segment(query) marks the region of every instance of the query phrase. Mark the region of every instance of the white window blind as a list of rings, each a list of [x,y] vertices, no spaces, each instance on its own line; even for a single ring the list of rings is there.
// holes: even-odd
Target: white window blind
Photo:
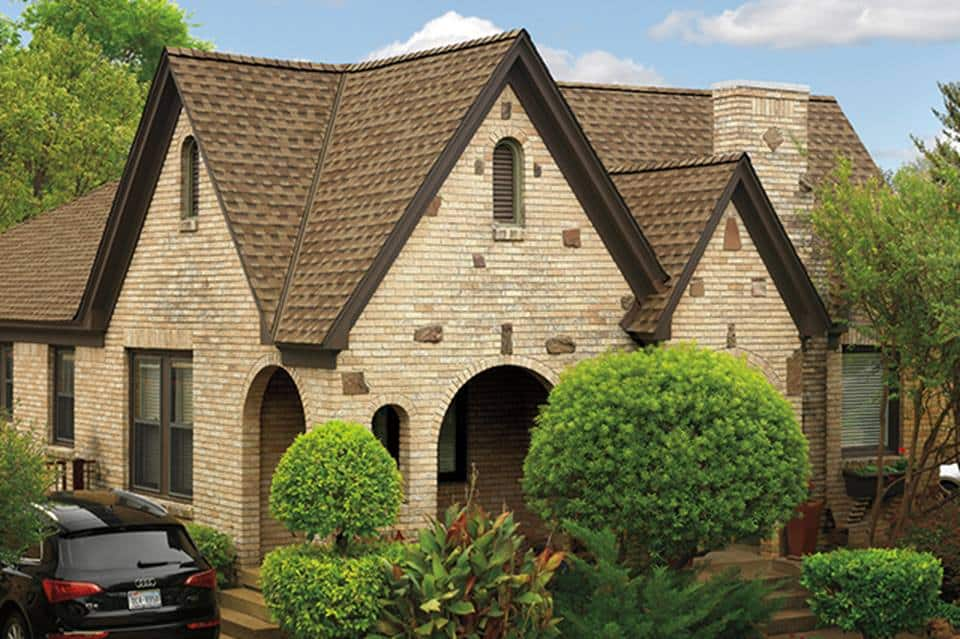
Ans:
[[[880,352],[847,352],[843,354],[842,379],[842,444],[844,448],[861,447],[875,447],[879,444],[881,425],[881,408],[883,401],[883,388],[884,380]]]

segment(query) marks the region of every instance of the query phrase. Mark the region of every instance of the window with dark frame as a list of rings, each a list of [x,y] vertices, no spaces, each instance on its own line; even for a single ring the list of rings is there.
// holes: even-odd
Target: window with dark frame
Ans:
[[[896,453],[900,445],[900,408],[895,387],[888,390],[886,403],[884,407],[884,387],[889,377],[884,370],[880,350],[871,346],[845,345],[842,354],[842,448],[845,455],[874,455],[880,442],[881,430],[881,411],[885,409],[886,429],[884,440],[887,451]]]
[[[523,168],[522,149],[518,141],[512,138],[504,138],[497,143],[494,149],[492,166],[493,196],[493,217],[495,222],[505,224],[522,224],[523,220],[522,192]]]
[[[131,352],[131,485],[133,489],[189,500],[193,493],[193,426],[194,420],[192,366],[192,359],[190,353],[164,352]]]
[[[195,139],[191,136],[185,139],[182,149],[181,200],[181,219],[193,219],[197,218],[199,210],[199,150]]]
[[[14,379],[14,371],[13,348],[13,344],[0,344],[0,416],[5,416],[11,419],[13,415],[14,399],[13,395]]]
[[[380,441],[399,467],[400,431],[401,420],[399,413],[395,407],[390,405],[386,405],[378,409],[374,415],[372,421],[372,430],[374,434]]]
[[[73,445],[74,439],[74,397],[75,375],[75,349],[71,347],[55,347],[53,357],[54,361],[53,380],[53,440],[55,444]]]
[[[465,388],[459,391],[449,406],[442,422],[438,444],[438,481],[445,482],[458,482],[467,480],[467,393]]]

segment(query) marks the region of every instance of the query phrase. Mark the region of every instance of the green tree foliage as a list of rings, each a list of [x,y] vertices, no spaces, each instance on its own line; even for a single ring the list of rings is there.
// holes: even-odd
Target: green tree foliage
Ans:
[[[570,557],[570,568],[556,577],[553,588],[557,615],[562,618],[560,628],[564,639],[748,639],[762,636],[759,627],[768,621],[778,607],[777,601],[769,598],[774,586],[758,581],[745,581],[733,570],[702,580],[693,571],[675,570],[661,566],[639,575],[618,561],[620,553],[616,535],[607,529],[596,533],[568,521],[564,527],[586,550]]]
[[[311,538],[322,539],[334,534],[342,545],[353,538],[374,535],[380,528],[393,525],[402,500],[401,478],[395,462],[377,438],[363,425],[334,420],[298,436],[281,458],[273,476],[270,499],[271,513],[293,532],[304,532]]]
[[[938,594],[943,573],[939,560],[932,555],[905,549],[876,549],[854,550],[841,550],[804,557],[801,583],[810,593],[810,607],[823,625],[835,625],[844,630],[861,632],[865,639],[892,639],[900,632],[919,629],[942,609]]]
[[[829,259],[834,295],[844,308],[842,312],[869,339],[880,347],[891,373],[890,383],[895,386],[899,377],[903,382],[900,392],[911,414],[903,441],[909,452],[905,493],[897,523],[899,531],[909,519],[922,480],[943,461],[956,458],[960,436],[960,303],[960,173],[960,166],[943,165],[936,178],[916,168],[906,166],[893,175],[889,184],[875,178],[865,182],[854,179],[850,162],[842,161],[831,179],[821,188],[812,221]]]
[[[0,563],[7,564],[17,560],[25,549],[41,541],[46,524],[41,513],[36,507],[45,501],[47,491],[52,484],[52,476],[45,463],[43,446],[28,433],[18,430],[14,424],[0,416]]]
[[[32,0],[23,12],[23,25],[30,30],[50,29],[67,38],[80,26],[84,29],[91,41],[99,45],[105,57],[112,61],[127,65],[137,76],[141,82],[149,82],[152,78],[164,46],[174,46],[209,49],[211,44],[190,35],[190,14],[168,0]]]
[[[686,345],[648,349],[630,353],[614,353],[581,362],[564,373],[540,413],[525,463],[523,485],[529,506],[549,523],[569,519],[594,530],[613,529],[631,553],[640,552],[638,560],[682,564],[696,554],[722,547],[739,538],[768,533],[793,516],[794,507],[806,497],[809,472],[806,443],[791,406],[760,373],[732,355]]]
[[[936,173],[949,166],[960,169],[960,82],[937,83],[943,98],[943,110],[933,109],[934,114],[940,122],[943,128],[942,135],[937,137],[931,147],[914,136],[914,142],[918,149]]]
[[[15,45],[19,43],[19,35],[16,24],[4,15],[0,14],[0,50],[11,45]]]
[[[56,206],[83,194],[120,174],[136,127],[144,96],[144,88],[128,70],[105,59],[80,29],[65,38],[47,29],[36,32],[26,48],[9,47],[0,54],[0,164],[0,230],[41,210]]]

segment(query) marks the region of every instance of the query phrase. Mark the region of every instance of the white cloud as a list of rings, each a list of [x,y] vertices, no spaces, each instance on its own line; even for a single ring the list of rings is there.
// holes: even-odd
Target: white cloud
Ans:
[[[663,79],[656,71],[629,58],[620,58],[607,51],[596,50],[577,56],[568,51],[544,46],[538,49],[554,76],[560,80],[591,82],[633,84],[663,84]],[[405,41],[395,41],[368,54],[367,60],[384,58],[437,47],[496,34],[505,30],[485,18],[463,16],[453,10],[429,21]]]
[[[911,41],[943,41],[960,39],[960,2],[939,0],[782,0],[751,0],[718,14],[708,15],[700,11],[673,11],[660,23],[649,29],[650,36],[660,39],[676,37],[699,44],[721,43],[742,46],[765,46],[784,48],[826,45],[845,45],[880,39]]]

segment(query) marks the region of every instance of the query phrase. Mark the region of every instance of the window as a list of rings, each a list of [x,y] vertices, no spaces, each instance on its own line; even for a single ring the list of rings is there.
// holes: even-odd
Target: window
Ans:
[[[13,397],[14,377],[13,348],[12,344],[0,344],[0,416],[5,415],[9,418],[13,416]]]
[[[895,399],[888,399],[886,407],[883,407],[885,377],[880,352],[871,347],[846,346],[842,355],[842,445],[845,453],[875,453],[880,440],[882,407],[887,412],[886,445],[889,451],[896,451],[899,446],[900,427],[899,402]]]
[[[442,424],[438,444],[438,481],[465,481],[467,477],[467,409],[466,389],[461,389],[452,402],[445,415]]]
[[[493,216],[495,222],[506,224],[519,224],[523,223],[522,204],[522,186],[523,168],[522,149],[518,141],[511,138],[505,138],[495,145],[493,156]]]
[[[74,440],[74,394],[75,372],[75,350],[71,347],[56,347],[54,351],[53,436],[54,443],[72,445]]]
[[[181,203],[181,219],[186,220],[194,220],[198,217],[199,205],[199,150],[195,140],[192,136],[186,138],[182,146]]]
[[[132,397],[131,418],[131,485],[135,489],[183,498],[191,498],[193,490],[193,403],[192,362],[189,353],[133,353],[131,361],[131,393]]]
[[[394,406],[388,405],[378,409],[374,415],[372,422],[372,430],[374,434],[381,442],[399,466],[400,430],[401,418],[397,409]]]

